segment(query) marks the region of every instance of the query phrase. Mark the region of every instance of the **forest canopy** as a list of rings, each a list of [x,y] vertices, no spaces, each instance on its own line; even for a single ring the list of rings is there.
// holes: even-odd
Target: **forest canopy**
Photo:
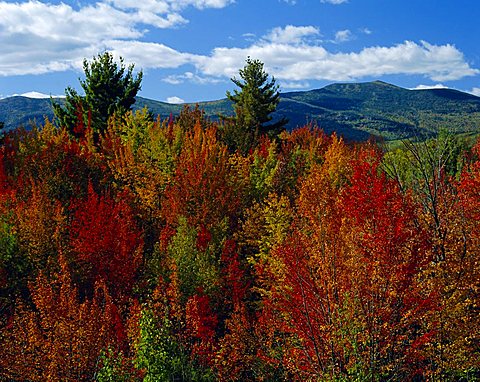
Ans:
[[[126,113],[120,118],[111,118],[102,133],[94,138],[93,125],[78,119],[73,136],[67,126],[57,127],[48,122],[41,128],[6,132],[0,148],[0,377],[4,381],[384,381],[466,381],[480,378],[480,251],[480,143],[467,150],[456,137],[445,133],[423,144],[408,143],[387,153],[373,141],[353,144],[309,125],[271,137],[261,134],[248,150],[231,150],[222,123],[209,121],[200,110],[186,107],[178,118],[152,120],[148,110]]]

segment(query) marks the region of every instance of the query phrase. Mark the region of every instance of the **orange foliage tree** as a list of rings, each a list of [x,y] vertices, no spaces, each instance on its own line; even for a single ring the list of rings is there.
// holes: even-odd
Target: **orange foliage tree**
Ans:
[[[116,348],[123,346],[122,342],[125,337],[119,315],[105,285],[100,280],[95,286],[93,297],[83,301],[79,300],[78,290],[72,282],[71,273],[64,259],[60,256],[60,272],[50,281],[42,272],[30,286],[32,303],[19,300],[15,314],[8,326],[1,331],[2,346],[0,352],[1,375],[5,378],[17,380],[48,381],[62,380],[67,381],[86,381],[92,379],[97,367],[101,350],[109,347]]]
[[[300,195],[301,209],[310,224],[304,231],[298,229],[305,223],[299,221],[292,237],[274,251],[273,258],[280,259],[284,266],[280,273],[268,265],[259,266],[258,273],[268,272],[261,279],[268,280],[264,293],[264,321],[275,327],[280,336],[277,342],[283,348],[282,363],[291,377],[298,380],[324,378],[376,378],[390,376],[408,378],[420,371],[414,365],[422,366],[420,348],[430,339],[431,331],[421,322],[426,313],[434,307],[431,296],[423,296],[416,278],[426,260],[423,256],[424,245],[421,233],[414,224],[414,209],[408,199],[378,171],[378,157],[369,150],[361,150],[356,157],[348,160],[349,150],[342,148],[342,144],[332,143],[335,147],[326,155],[324,167],[311,173],[313,178],[305,180],[304,189],[310,193]],[[345,169],[343,181],[341,170],[331,174],[329,169],[340,165]],[[278,354],[278,350],[266,349],[272,354]],[[312,187],[319,191],[311,195]],[[331,154],[337,156],[333,164]]]

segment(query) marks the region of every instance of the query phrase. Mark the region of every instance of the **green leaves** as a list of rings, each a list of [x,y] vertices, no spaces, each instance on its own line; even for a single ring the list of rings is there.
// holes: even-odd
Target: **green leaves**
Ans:
[[[461,174],[455,174],[462,147],[447,136],[385,156],[373,143],[353,145],[310,126],[290,132],[285,131],[274,140],[261,134],[261,128],[239,130],[245,140],[235,142],[245,150],[228,151],[223,128],[205,119],[202,111],[185,109],[177,120],[153,121],[147,110],[112,120],[93,145],[93,114],[80,107],[82,124],[77,121],[72,135],[49,124],[40,130],[7,133],[0,154],[0,379],[132,381],[274,381],[453,380],[478,374],[479,316],[480,173],[479,144]],[[241,71],[244,81],[233,81],[239,86],[238,99],[257,106],[267,120],[269,108],[260,102],[262,96],[275,100],[277,88],[263,71],[261,62],[248,60],[250,66]],[[95,92],[100,97],[104,87],[130,76],[128,70],[103,57],[85,67],[95,84],[102,84]],[[69,94],[83,103],[87,102],[72,89]]]
[[[262,134],[277,135],[288,121],[285,118],[273,124],[267,125],[272,119],[271,113],[275,111],[280,100],[280,95],[274,77],[269,82],[268,75],[263,69],[264,64],[261,61],[252,59],[248,57],[244,68],[239,71],[241,80],[232,77],[232,82],[240,88],[240,90],[234,90],[233,96],[228,90],[226,94],[228,99],[234,103],[235,116],[235,128],[241,131],[235,134],[230,132],[237,149],[245,152],[250,147],[254,146],[258,137]]]
[[[141,89],[142,71],[135,76],[133,75],[134,65],[125,68],[124,59],[120,57],[120,63],[114,62],[112,53],[106,52],[97,56],[90,62],[84,60],[83,64],[85,79],[80,81],[85,96],[81,96],[72,87],[67,87],[66,94],[65,106],[52,102],[56,119],[61,126],[65,127],[75,136],[82,135],[77,126],[91,127],[96,134],[102,133],[107,127],[108,121],[114,114],[121,119],[134,103],[136,94]]]

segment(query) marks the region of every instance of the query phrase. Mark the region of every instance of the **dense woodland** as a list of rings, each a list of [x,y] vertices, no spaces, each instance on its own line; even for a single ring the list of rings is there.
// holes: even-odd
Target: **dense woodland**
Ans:
[[[237,120],[209,121],[201,110],[185,108],[178,118],[154,119],[148,110],[113,115],[106,123],[79,109],[77,118],[58,127],[48,122],[43,127],[4,133],[0,147],[0,381],[472,381],[480,379],[480,143],[468,149],[454,136],[444,132],[435,139],[419,143],[405,142],[401,147],[387,151],[374,142],[350,144],[311,125],[277,134],[239,134]]]
[[[384,154],[374,143],[347,145],[337,135],[326,136],[321,130],[305,127],[282,133],[277,140],[263,138],[247,152],[231,151],[223,141],[224,127],[206,120],[200,111],[186,109],[177,120],[153,121],[147,112],[126,115],[123,120],[113,119],[97,143],[89,126],[78,124],[76,137],[47,123],[43,128],[5,134],[0,153],[0,372],[2,380],[31,381],[99,381],[316,380],[335,381],[474,380],[479,377],[480,183],[480,144],[464,155],[450,136]]]

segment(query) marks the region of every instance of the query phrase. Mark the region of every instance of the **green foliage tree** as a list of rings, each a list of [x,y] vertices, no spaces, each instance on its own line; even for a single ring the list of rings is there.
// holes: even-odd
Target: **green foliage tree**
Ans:
[[[208,382],[214,380],[209,370],[203,370],[195,366],[188,358],[186,354],[177,342],[171,332],[171,323],[169,319],[156,317],[154,313],[148,309],[143,309],[140,320],[140,337],[136,347],[136,358],[135,362],[138,369],[143,370],[144,374],[143,379],[144,382],[182,381],[203,382]]]
[[[233,94],[227,91],[226,95],[228,99],[234,103],[235,118],[233,118],[234,126],[227,130],[228,140],[236,144],[237,148],[242,149],[251,148],[260,134],[267,134],[273,136],[277,134],[281,131],[288,121],[285,117],[276,122],[268,124],[273,118],[271,115],[276,109],[280,100],[280,94],[274,78],[269,79],[269,75],[264,70],[264,64],[259,60],[248,57],[244,68],[239,70],[240,79],[234,78],[230,79],[240,90],[235,89]]]
[[[93,58],[91,62],[84,60],[83,65],[86,80],[79,80],[85,94],[81,96],[76,90],[70,87],[65,88],[66,97],[64,106],[53,101],[54,114],[59,124],[65,127],[74,135],[81,133],[81,126],[90,126],[97,135],[105,130],[109,119],[113,114],[122,115],[128,111],[134,103],[136,94],[140,89],[143,74],[141,70],[135,77],[133,73],[134,65],[126,67],[122,56],[119,63],[115,62],[112,53],[106,52]]]

